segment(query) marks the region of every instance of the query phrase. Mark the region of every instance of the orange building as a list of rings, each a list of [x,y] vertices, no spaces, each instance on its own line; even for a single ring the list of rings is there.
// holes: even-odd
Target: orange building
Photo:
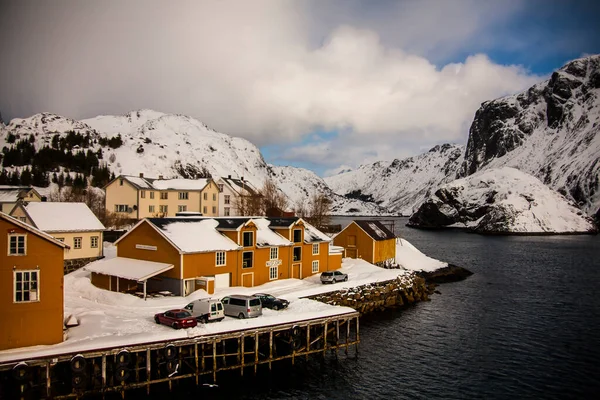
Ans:
[[[375,220],[354,220],[339,233],[335,237],[333,241],[334,245],[343,247],[345,250],[345,256],[351,258],[361,258],[370,263],[379,265],[395,262],[395,234],[379,221]]]
[[[277,219],[242,217],[218,218],[181,217],[177,218],[149,218],[141,221],[117,241],[117,259],[101,260],[85,268],[92,272],[92,283],[102,288],[121,291],[142,291],[141,285],[148,291],[168,291],[174,294],[185,296],[199,289],[209,290],[232,286],[257,286],[270,281],[294,277],[301,278],[341,266],[341,253],[329,254],[329,238],[299,218]]]
[[[0,231],[5,237],[0,243],[0,350],[27,346],[56,344],[63,341],[63,320],[64,316],[63,291],[63,258],[66,245],[47,234],[3,213],[0,213]]]

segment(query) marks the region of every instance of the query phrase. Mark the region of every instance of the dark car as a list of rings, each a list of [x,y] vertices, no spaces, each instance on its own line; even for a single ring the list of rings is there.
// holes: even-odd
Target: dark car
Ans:
[[[197,321],[190,312],[184,309],[173,309],[163,313],[159,313],[154,316],[154,319],[157,324],[162,324],[170,326],[176,329],[193,327],[197,326]]]
[[[277,298],[269,294],[258,293],[253,295],[253,296],[257,297],[261,300],[262,306],[270,309],[277,310],[283,309],[289,306],[289,301],[282,299]]]
[[[323,284],[328,283],[344,282],[348,281],[348,275],[339,271],[326,271],[328,272],[323,272],[320,277],[320,279]]]

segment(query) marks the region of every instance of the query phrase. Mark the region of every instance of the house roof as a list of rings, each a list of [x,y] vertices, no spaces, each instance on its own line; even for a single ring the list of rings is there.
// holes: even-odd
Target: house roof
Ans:
[[[271,222],[270,226],[272,227],[283,228],[288,228],[299,220],[301,218],[295,217],[267,217],[267,219]]]
[[[332,239],[328,236],[310,224],[304,221],[304,225],[305,229],[304,234],[304,243],[319,242],[331,242]]]
[[[125,175],[121,175],[114,180],[121,179],[126,180],[138,189],[145,190],[203,190],[211,180],[207,178],[195,179],[185,179],[181,178],[171,179],[159,179]]]
[[[227,217],[225,218],[221,218],[215,219],[218,221],[218,225],[217,229],[222,230],[236,230],[246,223],[251,217]]]
[[[18,226],[23,229],[36,235],[42,238],[47,240],[56,245],[63,248],[70,248],[66,244],[54,238],[48,234],[38,229],[15,218],[4,213],[0,212],[0,219],[4,219],[8,222]]]
[[[22,206],[34,225],[39,229],[46,232],[71,232],[94,231],[101,231],[106,229],[85,203],[75,202],[32,202]]]
[[[218,221],[210,218],[152,218],[144,220],[151,224],[166,238],[183,253],[194,253],[216,251],[238,250],[240,246],[229,238],[217,231]]]
[[[234,191],[239,194],[243,194],[241,193],[245,191],[248,193],[245,195],[249,195],[253,196],[258,194],[258,192],[248,181],[235,178],[223,177],[220,179],[226,184]]]
[[[137,281],[144,281],[152,277],[160,274],[174,268],[173,264],[154,262],[128,258],[122,257],[115,257],[110,259],[104,259],[93,262],[84,267],[85,270],[105,275],[118,276],[116,277]]]
[[[257,227],[257,238],[256,240],[257,246],[291,246],[294,244],[276,232],[270,229],[270,221],[265,218],[256,218],[252,220]]]
[[[377,241],[392,239],[395,239],[395,234],[391,231],[383,224],[377,220],[354,220],[353,222],[355,223],[372,238]]]
[[[0,185],[0,202],[15,202],[21,198],[22,194],[30,191],[35,189],[29,186],[22,186],[4,185]]]

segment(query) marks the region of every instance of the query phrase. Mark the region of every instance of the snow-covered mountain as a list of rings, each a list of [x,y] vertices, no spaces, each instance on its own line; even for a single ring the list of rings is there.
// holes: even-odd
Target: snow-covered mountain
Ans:
[[[497,169],[488,169],[441,186],[410,218],[409,224],[426,228],[456,227],[467,228],[479,233],[586,233],[595,232],[595,227],[590,217],[585,216],[581,210],[559,193],[549,188],[536,178],[513,168],[504,167]]]
[[[160,175],[166,177],[193,177],[207,172],[214,177],[231,175],[244,178],[256,187],[261,188],[267,179],[273,179],[289,199],[290,206],[307,199],[316,191],[332,197],[334,212],[352,212],[368,214],[381,213],[381,209],[375,205],[334,195],[324,182],[312,172],[298,168],[269,166],[256,146],[246,140],[214,131],[196,119],[187,116],[170,114],[149,110],[139,110],[120,116],[101,116],[79,121],[49,113],[40,113],[28,118],[14,119],[6,126],[0,125],[0,147],[11,145],[7,141],[10,134],[19,139],[33,137],[33,143],[37,149],[50,145],[55,134],[64,137],[71,131],[91,138],[90,150],[97,151],[103,149],[103,161],[107,163],[110,170],[116,174],[136,175],[140,173],[153,177]],[[121,135],[123,144],[116,148],[100,145],[101,139],[107,139]]]
[[[427,153],[401,160],[381,161],[371,164],[362,165],[355,170],[346,171],[324,179],[334,192],[350,197],[373,201],[392,212],[407,215],[412,214],[429,195],[432,189],[436,188],[441,184],[452,181],[463,160],[464,146],[446,144],[433,147]]]
[[[522,93],[483,103],[477,112],[471,128],[463,164],[459,176],[467,176],[480,170],[506,166],[513,167],[537,177],[547,185],[573,200],[588,214],[596,213],[600,207],[600,54],[572,61],[552,74],[550,79],[534,86]]]

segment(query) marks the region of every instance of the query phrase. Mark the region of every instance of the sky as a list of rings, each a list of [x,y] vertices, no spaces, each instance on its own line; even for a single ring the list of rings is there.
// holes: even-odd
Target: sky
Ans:
[[[600,1],[574,0],[418,0],[354,0],[156,1],[0,0],[0,111],[5,121],[48,111],[76,119],[147,109],[192,116],[220,132],[248,139],[259,146],[268,163],[307,167],[323,177],[365,163],[417,155],[440,143],[465,144],[473,117],[482,102],[521,91],[540,81],[571,59],[600,52]]]

